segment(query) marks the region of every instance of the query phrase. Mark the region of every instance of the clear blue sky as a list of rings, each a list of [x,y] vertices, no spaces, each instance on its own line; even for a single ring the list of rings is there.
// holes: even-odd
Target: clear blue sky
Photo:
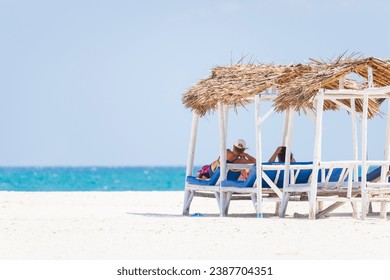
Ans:
[[[347,50],[381,58],[390,58],[390,36],[389,27],[390,1],[358,1],[347,0],[313,1],[304,0],[288,1],[209,0],[175,1],[126,0],[86,1],[37,1],[0,0],[0,130],[0,166],[51,165],[185,165],[186,161],[192,114],[181,104],[181,96],[192,85],[209,74],[210,69],[218,65],[227,65],[245,55],[260,62],[287,64],[293,62],[306,62],[309,57],[320,59],[334,57]],[[325,158],[333,159],[350,154],[350,138],[341,136],[345,128],[333,128],[335,121],[345,118],[348,130],[350,122],[345,112],[328,118],[330,125],[325,127]],[[218,152],[216,117],[210,116],[201,121],[196,161],[199,165],[213,160]],[[255,152],[252,108],[231,116],[228,144],[238,137],[247,139],[251,154]],[[297,159],[310,159],[313,133],[310,122],[301,118],[296,120],[293,149]],[[280,139],[278,116],[268,124],[264,153],[267,158]],[[375,147],[381,145],[383,130],[379,133],[384,119],[373,121],[370,129]],[[338,141],[346,143],[340,148]],[[381,149],[370,154],[382,153]]]

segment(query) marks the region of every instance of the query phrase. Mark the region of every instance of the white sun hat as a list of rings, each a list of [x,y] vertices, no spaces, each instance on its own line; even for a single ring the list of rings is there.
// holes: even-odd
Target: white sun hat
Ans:
[[[246,149],[246,142],[242,139],[238,139],[234,142],[234,146],[240,149]]]

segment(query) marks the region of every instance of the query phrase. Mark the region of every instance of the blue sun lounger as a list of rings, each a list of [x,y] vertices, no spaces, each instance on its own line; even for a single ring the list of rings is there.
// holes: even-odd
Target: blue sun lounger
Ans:
[[[249,194],[254,205],[255,206],[257,202],[256,197],[257,192],[256,183],[257,178],[256,173],[256,165],[253,165],[249,173],[248,177],[245,181],[229,180],[225,180],[221,182],[223,199],[224,203],[223,208],[223,215],[227,215],[231,199],[233,199],[236,195]],[[284,172],[283,168],[285,163],[275,162],[266,162],[262,164],[263,169],[262,184],[262,193],[270,195],[266,198],[277,203],[282,195],[281,191],[283,187],[284,177]],[[311,169],[303,169],[299,171],[294,170],[295,174],[294,178],[296,184],[301,183],[306,183],[309,181],[312,171]],[[311,165],[313,162],[295,162],[290,165]],[[279,170],[269,167],[274,165],[282,167]]]
[[[249,194],[255,207],[257,188],[253,187],[256,186],[256,165],[254,165],[250,171],[248,178],[244,181],[230,180],[225,180],[221,182],[222,190],[224,197],[224,202],[223,211],[224,215],[227,215],[229,207],[230,201],[235,195]],[[262,177],[262,194],[268,194],[267,200],[279,202],[282,196],[282,192],[284,181],[284,170],[275,170],[275,168],[271,168],[267,169],[267,166],[272,166],[276,165],[280,166],[284,166],[284,163],[274,162],[267,162],[262,163],[264,175]],[[308,166],[306,170],[304,165],[312,165],[312,162],[293,162],[291,164],[293,171],[293,185],[310,184],[312,169]],[[328,185],[330,181],[335,184],[341,180],[343,169],[341,168],[333,168],[330,173],[330,169],[325,169],[325,176]],[[321,183],[322,177],[322,171],[319,169],[318,182]],[[294,165],[300,168],[294,170]],[[289,183],[291,183],[291,176],[289,176]],[[347,180],[342,178],[343,182]],[[304,166],[301,168],[297,166]]]
[[[216,197],[219,206],[220,200],[220,193],[219,195],[220,190],[219,185],[220,171],[220,167],[217,167],[215,171],[208,180],[201,180],[194,176],[187,176],[186,179],[185,196],[183,208],[183,215],[189,215],[190,207],[192,200],[194,196],[205,197]],[[227,173],[227,179],[232,180],[237,180],[241,173],[229,170]]]
[[[378,183],[376,183],[381,176],[382,171],[382,167],[380,165],[369,172],[368,171],[366,178],[367,186],[373,185],[377,185]],[[362,192],[361,185],[362,177],[360,176],[359,175],[358,180],[359,181],[353,182],[352,189],[350,190],[349,197],[356,197],[361,195],[361,190]],[[321,217],[333,211],[337,208],[344,204],[346,202],[341,201],[337,201],[325,209],[322,210],[317,213],[316,218]],[[358,215],[355,202],[352,202],[353,214],[353,215],[357,219]],[[379,183],[381,185],[385,185],[389,183],[390,182],[390,178],[388,178],[386,183]],[[346,177],[345,182],[349,180],[348,179],[349,175],[347,176]],[[380,190],[380,188],[377,189]]]
[[[221,186],[225,187],[246,188],[251,188],[254,186],[256,179],[256,165],[253,165],[249,173],[248,178],[244,181],[240,181],[228,179],[221,182]],[[271,180],[279,188],[283,188],[284,170],[280,170],[278,175],[278,170],[267,170],[265,166],[264,174],[265,173],[269,179],[269,180],[262,178],[262,188],[272,188],[267,181]],[[307,183],[311,175],[312,171],[311,169],[305,169],[301,170],[295,180],[295,183]],[[266,162],[261,164],[264,166],[271,165],[278,165],[282,166],[285,163],[276,163]],[[290,165],[307,165],[312,164],[312,162],[295,162]]]

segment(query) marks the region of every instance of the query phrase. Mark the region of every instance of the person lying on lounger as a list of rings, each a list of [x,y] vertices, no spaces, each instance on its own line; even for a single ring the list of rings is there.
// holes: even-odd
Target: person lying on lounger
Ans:
[[[271,162],[275,162],[277,157],[279,162],[285,162],[286,154],[286,147],[284,146],[279,146],[275,151],[268,161]],[[294,158],[292,152],[290,156],[290,161],[292,162],[296,162]]]
[[[233,147],[233,151],[229,149],[227,149],[226,159],[227,163],[246,164],[252,164],[256,163],[256,159],[244,151],[246,151],[247,150],[246,143],[243,139],[238,139],[234,142]],[[219,158],[209,165],[206,165],[201,168],[197,173],[197,178],[200,179],[209,179],[219,165],[220,165]]]

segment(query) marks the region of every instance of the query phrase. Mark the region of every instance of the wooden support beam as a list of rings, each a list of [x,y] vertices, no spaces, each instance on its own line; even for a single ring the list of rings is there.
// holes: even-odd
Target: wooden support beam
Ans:
[[[386,127],[386,131],[384,149],[384,160],[386,161],[390,161],[390,99],[387,99],[387,112]],[[382,167],[381,177],[381,181],[384,182],[387,180],[387,174],[389,169],[389,165],[387,164],[383,164]]]
[[[194,161],[196,146],[197,132],[199,120],[199,115],[194,112],[193,115],[192,119],[192,123],[188,153],[187,160],[186,177],[192,175],[193,171]],[[189,215],[190,207],[194,193],[194,192],[187,189],[187,183],[185,180],[184,185],[185,183],[184,199],[183,206],[183,210],[182,214],[185,215]]]
[[[225,143],[227,143],[228,126],[228,124],[229,110],[227,106],[223,106],[224,123],[225,135]]]
[[[260,117],[260,115],[258,121],[260,126],[261,125],[274,113],[274,108],[270,108],[263,117]]]
[[[325,90],[325,97],[326,99],[331,98],[343,99],[358,98],[364,98],[365,95],[367,95],[371,98],[388,98],[387,94],[390,92],[390,86],[384,86],[386,87],[375,88],[373,87],[362,90],[339,89],[337,90],[328,90],[330,89]]]
[[[390,161],[390,109],[390,99],[387,99],[387,114],[386,127],[386,131],[384,153],[384,157],[386,161]],[[381,176],[381,182],[383,183],[387,183],[388,179],[387,174],[388,174],[389,166],[388,164],[384,164],[386,165],[382,165]],[[385,219],[387,215],[387,209],[386,211],[387,205],[385,201],[384,200],[382,203],[381,201],[380,216],[381,218]]]
[[[196,145],[197,133],[199,117],[199,115],[194,112],[193,115],[192,121],[192,125],[190,137],[190,141],[188,153],[187,162],[186,176],[191,176],[193,171],[194,160],[195,154]]]
[[[358,162],[358,137],[357,122],[357,118],[355,102],[355,98],[351,98],[350,102],[351,104],[351,112],[352,132],[352,139],[353,157],[354,161]],[[355,164],[354,171],[354,182],[357,182],[358,180],[358,166],[359,165]]]
[[[294,110],[290,109],[288,111],[288,116],[287,133],[285,141],[286,141],[286,153],[285,160],[284,179],[284,183],[283,188],[287,187],[289,183],[289,175],[291,159],[291,155],[292,135],[294,123]]]
[[[316,209],[317,205],[316,201],[317,197],[317,183],[319,166],[321,161],[322,139],[322,120],[323,116],[324,94],[324,89],[320,89],[317,95],[317,106],[316,113],[317,111],[315,130],[314,148],[313,163],[313,167],[312,178],[309,196],[309,219],[316,219]]]
[[[372,88],[374,87],[373,84],[373,73],[372,68],[370,65],[367,69],[368,75],[368,88]]]
[[[368,95],[365,95],[363,101],[362,123],[361,136],[362,139],[361,142],[362,147],[361,148],[362,163],[361,170],[361,190],[362,202],[361,217],[363,221],[366,218],[368,202],[367,187],[366,183],[367,169],[368,169],[367,164],[367,134],[368,104]]]
[[[222,181],[226,179],[227,170],[226,161],[226,131],[225,124],[226,124],[225,120],[224,105],[219,102],[218,103],[218,109],[219,129],[220,151],[220,176],[219,181]],[[222,195],[221,185],[220,188],[220,197],[219,195],[220,202],[219,200],[220,208],[220,216],[224,216],[224,195]]]
[[[287,136],[288,130],[288,126],[289,116],[288,111],[285,111],[284,114],[284,118],[282,134],[281,144],[282,146],[286,146]]]
[[[286,121],[287,125],[284,125],[284,131],[283,133],[287,132],[285,137],[284,138],[286,149],[285,164],[284,171],[283,190],[282,201],[280,205],[279,217],[284,217],[286,212],[290,195],[288,188],[289,186],[289,177],[291,157],[290,158],[291,151],[292,137],[292,133],[294,121],[294,110],[290,109],[286,112],[285,123]]]
[[[263,217],[262,210],[262,182],[261,178],[262,170],[262,140],[262,132],[260,118],[260,95],[256,95],[255,100],[255,121],[256,143],[256,173],[258,180],[256,180],[256,184],[257,190],[256,194],[257,196],[256,207],[257,217],[261,218]]]
[[[316,218],[321,218],[325,216],[336,209],[343,205],[346,202],[335,202],[335,203],[329,206],[321,211],[320,211],[316,214]]]

